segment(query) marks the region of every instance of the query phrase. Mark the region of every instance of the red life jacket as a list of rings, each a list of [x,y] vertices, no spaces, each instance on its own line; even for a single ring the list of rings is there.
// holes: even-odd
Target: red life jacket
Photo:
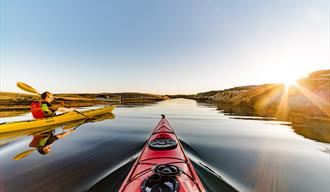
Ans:
[[[40,118],[44,118],[45,116],[45,115],[41,107],[41,106],[40,102],[36,101],[33,101],[31,104],[31,112],[34,118],[38,119]]]

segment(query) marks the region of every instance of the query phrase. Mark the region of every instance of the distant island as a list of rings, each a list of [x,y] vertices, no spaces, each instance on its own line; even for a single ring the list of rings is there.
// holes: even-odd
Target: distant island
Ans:
[[[212,91],[188,95],[162,95],[142,93],[96,93],[54,94],[58,105],[68,107],[84,107],[98,105],[136,105],[152,103],[173,98],[183,98],[192,99],[201,102],[213,103],[218,109],[229,115],[238,116],[254,116],[271,117],[277,120],[289,121],[293,123],[296,132],[303,132],[302,135],[311,138],[317,137],[317,140],[330,143],[330,70],[320,70],[309,74],[308,76],[297,81],[296,85],[287,86],[283,84],[273,84],[255,85],[235,87],[229,89]],[[29,112],[31,101],[40,99],[36,95],[5,92],[0,92],[0,117],[7,117],[14,116]],[[319,127],[317,132],[311,131],[309,127]],[[312,125],[306,127],[307,122]]]

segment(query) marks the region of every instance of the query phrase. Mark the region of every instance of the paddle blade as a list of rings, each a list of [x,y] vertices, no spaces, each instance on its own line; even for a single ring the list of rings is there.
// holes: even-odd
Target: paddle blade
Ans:
[[[32,87],[22,82],[17,82],[17,86],[21,89],[28,92],[36,94],[39,94],[38,91],[37,91]]]
[[[35,149],[32,149],[28,150],[18,154],[14,157],[12,158],[15,160],[19,160],[27,156],[32,153]]]
[[[86,123],[86,120],[83,120],[79,121],[66,124],[64,127],[62,127],[63,130],[70,129],[74,128],[84,123],[85,121]]]
[[[109,113],[95,117],[94,118],[94,119],[89,122],[93,123],[101,121],[110,119],[114,119],[115,117],[116,116],[112,113]]]

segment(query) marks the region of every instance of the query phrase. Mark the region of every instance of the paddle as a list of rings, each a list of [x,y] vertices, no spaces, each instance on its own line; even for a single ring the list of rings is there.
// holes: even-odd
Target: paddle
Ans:
[[[36,150],[37,149],[31,149],[20,153],[13,157],[14,160],[19,160],[27,156],[32,153],[32,152]]]
[[[22,82],[17,82],[17,86],[21,89],[28,92],[36,94],[39,94],[40,96],[40,93],[32,87]]]
[[[70,123],[67,124],[62,127],[62,130],[65,130],[74,128],[75,129],[81,125],[88,122],[88,120],[87,122],[85,118],[84,120],[82,120]]]
[[[40,95],[40,94],[37,90],[30,86],[22,82],[17,82],[17,86],[21,89],[27,92],[28,92]],[[73,111],[75,111],[75,112],[84,116],[89,119],[94,119],[92,118],[91,118],[80,112],[74,109]]]

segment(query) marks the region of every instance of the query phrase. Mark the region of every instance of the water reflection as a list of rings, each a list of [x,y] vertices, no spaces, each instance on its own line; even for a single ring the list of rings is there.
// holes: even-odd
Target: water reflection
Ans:
[[[32,135],[32,139],[29,145],[30,149],[24,151],[17,154],[12,158],[15,160],[20,160],[26,157],[32,153],[32,152],[36,151],[43,155],[49,154],[52,150],[52,145],[54,142],[64,138],[66,136],[76,131],[77,128],[84,124],[89,123],[93,123],[115,118],[114,114],[110,113],[102,115],[94,117],[95,118],[81,120],[67,123],[60,126],[53,126],[41,127],[36,129],[32,129],[20,131],[12,132],[1,134],[0,140],[2,140],[2,144],[6,144],[6,143],[11,141],[17,139],[17,137]]]
[[[293,114],[289,114],[289,116],[283,119],[274,117],[257,116],[258,114],[252,111],[249,111],[245,109],[232,109],[232,113],[223,113],[233,119],[248,120],[274,121],[281,121],[281,124],[286,125],[290,125],[293,130],[298,134],[303,136],[303,137],[317,141],[326,143],[330,143],[330,120],[324,119],[314,119],[305,117],[301,115]],[[222,111],[221,108],[217,110]]]
[[[0,146],[0,191],[10,192],[23,191],[84,191],[116,191],[116,187],[120,186],[131,167],[135,157],[139,154],[155,125],[158,121],[160,113],[165,113],[176,132],[184,148],[199,174],[203,183],[209,191],[218,191],[222,189],[229,191],[228,187],[232,186],[239,191],[329,191],[329,151],[330,145],[326,143],[316,142],[298,135],[293,129],[292,124],[271,119],[265,121],[260,118],[241,116],[250,120],[235,119],[218,111],[215,106],[201,104],[191,100],[176,99],[162,102],[153,105],[132,107],[120,107],[115,109],[116,118],[112,121],[100,121],[96,123],[83,124],[76,131],[53,143],[52,152],[47,155],[41,155],[35,151],[29,156],[18,161],[11,160],[15,155],[34,148],[28,147],[33,138],[33,133],[26,133],[7,143]],[[63,127],[56,129],[57,133],[65,132],[74,128],[74,124],[63,131]]]
[[[26,157],[34,151],[38,151],[39,153],[40,154],[45,155],[50,153],[52,144],[56,141],[63,138],[69,134],[75,131],[75,127],[74,129],[57,134],[56,135],[55,130],[44,132],[38,134],[34,134],[33,137],[32,141],[29,143],[29,147],[31,147],[34,149],[30,149],[22,152],[18,154],[13,157],[14,160],[19,160]]]
[[[330,143],[330,121],[326,121],[311,119],[309,119],[301,117],[298,117],[290,119],[292,123],[292,127],[296,133],[310,139],[317,141],[326,143]]]

